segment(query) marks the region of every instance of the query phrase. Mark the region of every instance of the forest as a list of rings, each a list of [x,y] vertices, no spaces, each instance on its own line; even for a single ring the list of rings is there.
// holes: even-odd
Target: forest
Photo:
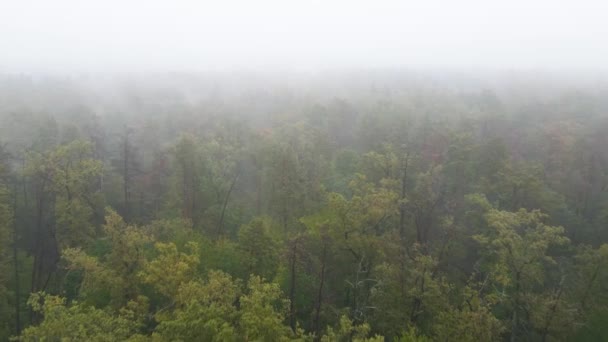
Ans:
[[[0,341],[495,341],[608,341],[608,79],[588,74],[517,72],[418,72],[403,70],[354,70],[311,73],[232,73],[0,74]]]

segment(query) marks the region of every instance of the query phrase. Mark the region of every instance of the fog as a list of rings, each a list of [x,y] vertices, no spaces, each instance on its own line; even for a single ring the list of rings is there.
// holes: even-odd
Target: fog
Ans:
[[[0,0],[0,341],[608,341],[608,6],[601,1],[571,0],[349,0],[194,0]]]
[[[361,68],[411,68],[605,70],[608,57],[608,24],[605,20],[606,6],[603,1],[478,1],[246,1],[80,1],[60,0],[56,1],[4,0],[0,5],[0,72],[86,72],[127,71],[308,70]]]

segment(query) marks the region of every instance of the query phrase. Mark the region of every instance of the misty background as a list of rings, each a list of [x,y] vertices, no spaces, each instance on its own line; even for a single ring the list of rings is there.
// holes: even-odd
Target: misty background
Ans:
[[[606,70],[608,25],[605,20],[606,4],[602,1],[478,1],[278,1],[75,1],[15,1],[0,1],[0,72],[106,72],[227,71],[313,71],[329,69],[381,68],[457,69],[594,70]]]

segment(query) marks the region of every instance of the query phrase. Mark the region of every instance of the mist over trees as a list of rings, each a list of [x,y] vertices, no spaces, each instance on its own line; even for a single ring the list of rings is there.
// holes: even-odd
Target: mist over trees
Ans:
[[[487,72],[403,71],[386,69],[292,73],[150,73],[144,74],[0,75],[0,340],[43,341],[599,341],[608,340],[608,79],[605,75],[531,72]]]

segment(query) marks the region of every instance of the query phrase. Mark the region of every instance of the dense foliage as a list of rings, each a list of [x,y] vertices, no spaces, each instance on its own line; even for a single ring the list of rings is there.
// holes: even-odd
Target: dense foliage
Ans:
[[[0,77],[0,324],[0,340],[41,341],[499,341],[608,341],[608,86],[556,77],[545,82],[494,77],[494,83],[457,75],[441,80],[429,75],[370,72],[285,79],[248,75],[151,75],[109,79],[98,75],[67,78],[12,76]]]

